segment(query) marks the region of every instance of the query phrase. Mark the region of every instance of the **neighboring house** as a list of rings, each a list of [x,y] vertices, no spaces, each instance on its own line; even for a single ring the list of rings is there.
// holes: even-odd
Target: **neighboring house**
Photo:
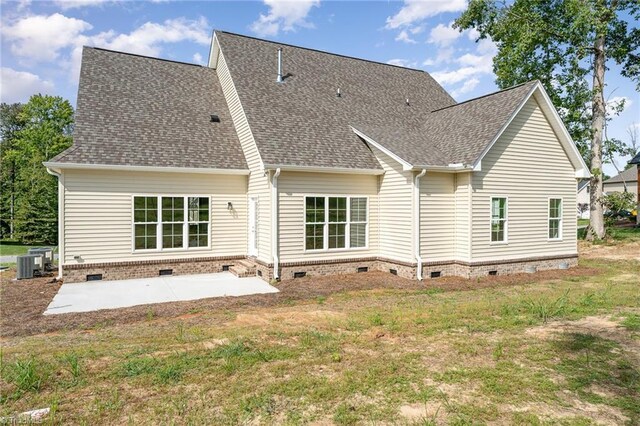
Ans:
[[[420,71],[222,32],[214,32],[209,63],[205,67],[92,48],[84,48],[78,98],[74,146],[45,164],[60,179],[60,273],[70,282],[91,279],[110,279],[231,270],[238,274],[257,274],[266,280],[307,275],[379,270],[417,279],[446,275],[475,276],[575,265],[577,261],[576,179],[590,177],[585,164],[540,83],[534,81],[458,104],[428,73]]]
[[[590,216],[590,181],[587,179],[578,182],[577,191],[577,212],[578,218],[583,219],[588,219]]]
[[[632,167],[603,182],[603,192],[606,194],[614,192],[628,192],[638,195],[638,179],[636,167]]]

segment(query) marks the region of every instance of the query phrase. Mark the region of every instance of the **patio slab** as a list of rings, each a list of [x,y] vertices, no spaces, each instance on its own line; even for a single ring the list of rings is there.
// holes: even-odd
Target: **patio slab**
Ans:
[[[44,315],[78,312],[87,312],[105,309],[113,309],[147,304],[193,300],[216,297],[238,296],[271,293],[275,293],[279,290],[257,277],[239,278],[229,272],[222,273],[158,277],[152,278],[111,281],[103,281],[63,284],[45,311]]]

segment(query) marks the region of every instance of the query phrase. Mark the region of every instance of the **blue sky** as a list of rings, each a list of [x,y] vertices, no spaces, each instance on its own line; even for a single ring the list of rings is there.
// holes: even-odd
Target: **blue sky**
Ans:
[[[88,45],[189,62],[206,63],[212,29],[220,29],[382,62],[423,69],[431,73],[459,102],[496,90],[491,60],[496,50],[492,42],[487,40],[475,43],[475,33],[468,31],[461,33],[450,28],[450,24],[466,6],[466,0],[407,0],[403,1],[349,2],[310,0],[287,1],[277,0],[222,2],[181,2],[159,1],[143,2],[96,0],[55,1],[1,1],[2,68],[0,97],[3,102],[25,102],[31,94],[39,92],[63,96],[75,104],[82,45]],[[609,124],[609,136],[628,140],[627,129],[640,123],[640,97],[633,84],[619,75],[620,70],[611,66],[606,96],[613,103],[625,98],[626,109]],[[604,171],[614,175],[613,166],[607,166]]]

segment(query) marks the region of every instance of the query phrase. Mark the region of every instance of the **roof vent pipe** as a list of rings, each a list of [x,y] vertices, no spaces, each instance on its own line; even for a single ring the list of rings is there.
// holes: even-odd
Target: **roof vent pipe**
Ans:
[[[283,82],[282,65],[282,48],[278,48],[278,72],[276,81],[279,83]]]
[[[341,90],[342,89],[338,88],[336,94],[337,97],[341,97]]]

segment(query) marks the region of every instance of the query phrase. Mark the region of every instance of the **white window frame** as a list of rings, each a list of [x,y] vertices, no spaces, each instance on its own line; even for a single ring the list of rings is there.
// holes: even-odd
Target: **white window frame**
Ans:
[[[207,251],[211,250],[212,238],[212,198],[210,195],[192,194],[162,194],[140,193],[131,195],[131,250],[132,254],[142,253],[146,254],[150,253]],[[135,249],[135,224],[134,220],[135,208],[135,197],[157,197],[158,220],[157,225],[157,247],[154,249]],[[184,198],[183,246],[174,248],[164,248],[162,242],[163,237],[162,202],[163,197],[180,197]],[[208,222],[203,221],[197,223],[208,223],[208,245],[205,247],[189,247],[188,244],[188,199],[193,197],[209,199],[208,206]]]
[[[562,197],[548,197],[547,202],[547,241],[563,241],[563,223],[564,205],[564,201]],[[557,218],[551,218],[551,200],[560,200],[560,216]],[[558,220],[558,238],[550,238],[550,230],[551,228],[550,223],[552,219],[554,220]]]
[[[304,210],[303,217],[303,250],[310,253],[352,251],[365,250],[369,250],[369,231],[370,209],[369,196],[363,195],[325,194],[305,194],[303,197]],[[306,202],[307,198],[325,198],[325,207],[323,227],[323,249],[306,249],[306,243],[307,236],[306,231],[306,219],[307,215]],[[346,198],[347,209],[346,214],[347,222],[330,222],[336,224],[345,223],[345,248],[328,248],[329,244],[328,236],[329,234],[329,198]],[[352,223],[365,224],[365,246],[361,247],[351,247],[350,235],[351,221],[351,198],[364,198],[366,201],[366,222],[357,221]],[[320,224],[320,222],[313,222],[312,224]]]
[[[502,195],[490,195],[489,212],[489,239],[490,245],[504,245],[508,244],[509,215],[508,211],[509,209],[509,197]],[[503,220],[504,222],[504,240],[500,241],[492,241],[492,234],[493,216],[492,212],[493,202],[494,199],[505,199],[505,216]]]

